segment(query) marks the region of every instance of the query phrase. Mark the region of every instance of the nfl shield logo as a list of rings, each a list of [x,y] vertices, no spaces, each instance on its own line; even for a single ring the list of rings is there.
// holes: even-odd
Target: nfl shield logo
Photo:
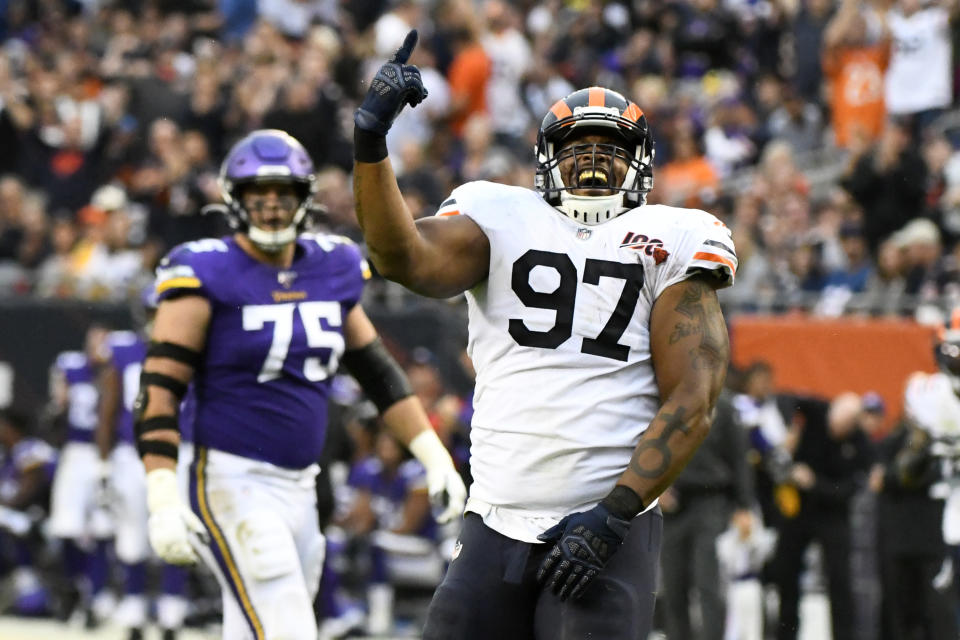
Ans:
[[[297,276],[295,272],[286,270],[278,272],[277,277],[278,281],[285,289],[289,289],[292,285]]]
[[[584,228],[579,228],[577,231],[577,238],[581,240],[586,240],[590,238],[592,234],[592,230]]]

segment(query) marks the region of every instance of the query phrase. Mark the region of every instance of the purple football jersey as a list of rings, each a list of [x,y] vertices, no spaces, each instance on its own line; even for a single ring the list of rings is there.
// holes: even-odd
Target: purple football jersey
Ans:
[[[402,463],[394,473],[388,473],[380,459],[373,457],[368,457],[352,466],[346,483],[355,489],[369,491],[371,495],[371,507],[376,515],[381,528],[391,529],[401,524],[404,517],[404,505],[408,494],[413,490],[426,488],[426,471],[418,460],[408,460]],[[415,534],[433,539],[437,533],[436,521],[430,515]]]
[[[193,383],[188,386],[186,393],[181,402],[178,419],[181,442],[193,442],[193,428],[196,412],[196,395]]]
[[[56,359],[52,374],[61,378],[67,388],[67,420],[68,428],[67,441],[93,442],[98,419],[97,411],[99,395],[96,385],[96,373],[87,356],[81,352],[70,351],[59,354]]]
[[[0,500],[7,501],[14,497],[20,490],[23,474],[39,466],[43,470],[45,480],[51,483],[56,464],[57,455],[55,450],[47,443],[37,438],[27,437],[17,443],[0,458]]]
[[[116,419],[115,432],[117,442],[133,443],[134,439],[132,410],[139,388],[139,381],[147,346],[144,340],[137,334],[131,331],[115,331],[108,335],[107,342],[110,353],[110,361],[120,377],[122,400]]]
[[[202,295],[211,302],[212,312],[203,359],[194,376],[195,404],[192,434],[195,444],[289,468],[304,468],[319,459],[325,436],[329,386],[345,347],[343,328],[347,313],[359,301],[368,269],[356,245],[339,236],[309,234],[299,237],[292,267],[283,269],[261,263],[244,252],[232,237],[194,241],[174,248],[159,264],[156,284],[159,301],[185,295]]]

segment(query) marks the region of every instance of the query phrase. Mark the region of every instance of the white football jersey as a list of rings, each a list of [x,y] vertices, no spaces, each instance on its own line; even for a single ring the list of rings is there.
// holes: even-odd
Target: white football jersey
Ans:
[[[960,467],[960,400],[955,393],[947,376],[942,373],[928,374],[919,372],[911,375],[907,383],[905,394],[905,413],[914,424],[923,429],[935,440],[931,450],[941,458],[941,472],[947,483],[935,485],[931,490],[931,497],[946,497],[942,525],[942,533],[946,542],[953,545],[960,544]]]
[[[511,538],[530,542],[568,513],[593,507],[610,491],[629,464],[633,449],[661,405],[650,354],[649,319],[655,299],[668,287],[700,271],[715,273],[719,287],[732,285],[737,263],[729,229],[707,212],[656,205],[641,206],[601,225],[585,226],[555,210],[534,190],[485,182],[471,182],[456,189],[437,215],[466,215],[475,220],[490,240],[489,278],[467,293],[469,313],[469,353],[477,373],[471,434],[471,470],[473,478],[467,509],[481,515],[488,526]]]
[[[918,372],[911,375],[906,385],[905,398],[905,412],[907,417],[930,434],[933,438],[941,440],[956,440],[960,443],[960,400],[955,393],[947,376],[942,373],[927,374]]]

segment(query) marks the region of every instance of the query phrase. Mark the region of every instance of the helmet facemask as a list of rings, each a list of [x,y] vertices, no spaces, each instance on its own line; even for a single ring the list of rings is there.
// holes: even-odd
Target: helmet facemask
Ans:
[[[308,214],[313,205],[313,181],[287,180],[272,177],[261,180],[246,180],[236,183],[220,180],[221,191],[224,201],[231,213],[228,217],[231,227],[243,231],[257,248],[267,253],[276,253],[295,241],[297,237],[311,226],[312,220]],[[269,230],[254,225],[251,213],[243,206],[242,193],[243,187],[259,183],[293,184],[296,188],[298,200],[290,224],[281,229]]]
[[[569,116],[555,121],[540,132],[537,147],[538,164],[535,186],[548,202],[570,218],[587,225],[600,224],[644,203],[653,183],[652,165],[654,154],[652,139],[644,119],[638,122],[624,117],[616,107],[576,107]],[[599,134],[608,138],[603,142],[576,142],[564,146],[564,142],[581,133]],[[574,163],[573,179],[564,181],[560,165],[570,158]],[[621,181],[616,174],[615,161],[619,161],[626,169]],[[584,190],[601,191],[594,195],[583,194]]]
[[[260,130],[252,133],[234,145],[221,166],[218,183],[224,203],[222,207],[232,228],[247,235],[254,246],[267,253],[277,253],[286,246],[296,241],[297,236],[308,228],[312,221],[309,211],[314,207],[313,199],[316,188],[313,162],[300,143],[287,133],[277,130]],[[295,187],[298,199],[290,224],[279,230],[267,230],[254,225],[249,211],[245,209],[241,197],[241,189],[247,185],[265,183],[289,184]]]

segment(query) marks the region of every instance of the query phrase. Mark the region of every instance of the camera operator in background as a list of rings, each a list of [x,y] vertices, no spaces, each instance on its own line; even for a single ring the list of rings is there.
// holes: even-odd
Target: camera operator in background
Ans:
[[[776,637],[780,640],[796,640],[799,624],[800,579],[806,549],[814,540],[822,545],[834,640],[849,640],[853,638],[854,607],[850,576],[850,503],[854,495],[864,483],[873,458],[872,448],[867,437],[859,428],[859,417],[862,410],[860,397],[854,393],[843,393],[828,403],[817,399],[797,398],[793,422],[798,437],[789,476],[789,485],[796,489],[798,502],[795,514],[785,513],[780,525],[777,547],[773,561],[775,579],[780,597],[780,615]]]
[[[742,373],[742,392],[732,399],[738,423],[746,430],[748,443],[747,460],[753,466],[756,495],[765,525],[775,527],[783,517],[783,509],[786,505],[788,513],[796,510],[783,503],[784,495],[792,496],[792,490],[784,490],[784,483],[788,481],[791,463],[790,450],[795,445],[796,435],[791,435],[790,420],[793,413],[793,401],[790,396],[775,393],[773,369],[766,361],[756,361],[749,365]]]
[[[941,526],[944,515],[944,470],[932,453],[927,432],[910,417],[897,422],[892,431],[877,446],[878,459],[870,474],[868,487],[878,495],[877,528],[878,555],[882,598],[880,622],[881,640],[918,637],[941,638],[957,638],[958,630],[954,607],[956,591],[951,574],[948,547],[944,540]],[[929,375],[915,374],[908,384],[908,398],[915,398],[918,391],[929,384]]]

